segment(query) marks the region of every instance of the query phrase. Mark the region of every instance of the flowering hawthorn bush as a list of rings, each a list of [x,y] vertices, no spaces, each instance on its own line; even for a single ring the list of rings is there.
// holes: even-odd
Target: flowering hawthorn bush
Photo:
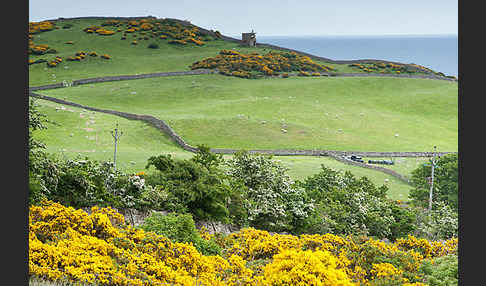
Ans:
[[[309,199],[303,189],[295,187],[291,178],[286,173],[287,170],[278,162],[273,162],[269,156],[257,155],[251,155],[246,152],[240,152],[234,155],[233,159],[228,161],[228,175],[235,179],[240,181],[247,187],[247,191],[243,195],[250,225],[274,231],[292,231],[311,214],[314,208],[313,200]]]

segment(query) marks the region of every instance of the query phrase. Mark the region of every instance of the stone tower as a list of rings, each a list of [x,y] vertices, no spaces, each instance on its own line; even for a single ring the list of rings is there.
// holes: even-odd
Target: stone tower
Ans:
[[[252,32],[248,33],[242,33],[242,40],[243,44],[248,46],[252,47],[256,46],[256,38],[255,34],[256,34],[252,29]]]

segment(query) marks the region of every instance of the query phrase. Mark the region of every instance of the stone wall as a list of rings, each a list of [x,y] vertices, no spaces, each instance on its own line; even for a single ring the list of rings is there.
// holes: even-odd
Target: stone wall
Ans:
[[[188,144],[164,121],[149,115],[141,115],[117,111],[102,109],[86,106],[60,99],[39,94],[29,91],[29,96],[52,101],[61,104],[73,106],[88,110],[110,114],[126,118],[132,120],[141,120],[146,122],[165,133],[181,147],[185,150],[192,152],[197,152],[197,148]],[[277,150],[262,149],[260,150],[248,150],[249,153],[270,154],[278,156],[333,156],[341,157],[352,154],[367,157],[429,157],[433,156],[433,152],[378,152],[348,151],[320,150],[287,150],[283,149]],[[230,149],[214,148],[210,151],[220,154],[233,154],[240,150],[236,149]],[[440,155],[457,152],[441,152]]]
[[[174,76],[191,75],[210,74],[215,72],[214,70],[204,69],[200,69],[196,70],[187,71],[173,72],[169,72],[151,73],[145,74],[129,75],[109,76],[93,78],[83,79],[73,81],[73,86],[76,85],[104,82],[115,81],[125,80],[140,79],[158,77]]]

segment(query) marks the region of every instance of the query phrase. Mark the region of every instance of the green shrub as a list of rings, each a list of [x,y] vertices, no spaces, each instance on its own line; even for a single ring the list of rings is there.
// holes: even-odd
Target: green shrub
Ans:
[[[194,220],[190,214],[182,214],[170,213],[166,215],[158,213],[153,213],[145,219],[143,224],[139,227],[146,231],[151,231],[165,236],[174,242],[192,243],[198,251],[205,255],[217,255],[221,253],[220,247],[213,241],[207,241],[201,238],[195,226]]]
[[[404,237],[415,229],[415,214],[409,209],[399,207],[397,203],[386,198],[387,189],[385,185],[377,187],[366,177],[357,178],[348,171],[343,173],[323,166],[320,172],[298,183],[315,202],[317,214],[311,217],[315,223],[309,224],[305,231],[313,233],[330,232],[334,234],[358,234],[394,240],[400,237]],[[319,228],[314,224],[320,224]]]
[[[458,213],[445,203],[446,202],[437,202],[433,203],[433,207],[430,213],[420,208],[416,208],[417,225],[414,236],[418,237],[423,237],[432,240],[448,239],[452,237],[457,237],[459,225],[458,222]]]
[[[443,201],[450,205],[456,212],[458,208],[458,154],[447,154],[447,155],[440,157],[437,162],[434,172],[434,180],[433,201]],[[410,192],[409,197],[414,204],[425,207],[428,206],[430,187],[427,181],[427,177],[431,176],[431,164],[424,164],[413,171],[412,174],[411,181],[414,187]]]
[[[196,219],[207,220],[217,220],[223,222],[228,222],[228,212],[226,202],[231,193],[230,187],[226,182],[222,172],[216,167],[208,167],[201,163],[193,160],[175,160],[169,155],[161,155],[149,157],[147,167],[154,166],[160,173],[151,178],[151,181],[155,181],[172,194],[168,198],[167,206],[169,206],[168,210],[182,212],[188,211],[194,215]]]
[[[441,257],[435,258],[433,263],[429,260],[425,261],[420,267],[419,271],[425,274],[425,278],[426,282],[431,286],[449,286],[458,285],[458,255],[448,255]]]
[[[31,172],[29,174],[29,205],[35,205],[39,203],[44,198],[46,198],[45,192],[42,186],[41,180]]]
[[[30,175],[29,179],[33,189],[32,194],[37,197],[42,196],[50,200],[61,203],[66,206],[71,206],[76,208],[89,207],[94,205],[105,206],[109,206],[117,208],[134,208],[141,209],[143,206],[140,202],[141,195],[145,188],[144,179],[137,176],[121,173],[123,172],[113,170],[113,164],[110,162],[99,162],[86,158],[82,159],[78,157],[68,160],[61,159],[57,156],[43,153],[30,156],[29,160],[30,170]],[[31,201],[37,201],[34,196]]]
[[[249,224],[253,227],[266,230],[279,232],[284,231],[298,233],[307,218],[313,211],[314,206],[311,199],[308,198],[304,190],[294,186],[294,183],[287,173],[287,169],[279,162],[275,162],[271,160],[271,156],[259,155],[251,155],[247,152],[243,151],[235,154],[232,159],[227,162],[229,175],[241,184],[246,187],[246,191],[242,194]]]

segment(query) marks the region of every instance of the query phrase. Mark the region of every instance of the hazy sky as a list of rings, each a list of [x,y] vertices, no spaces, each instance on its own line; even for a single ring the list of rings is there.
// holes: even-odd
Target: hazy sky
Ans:
[[[248,0],[244,1],[212,0],[179,0],[175,1],[153,0],[124,1],[108,0],[85,0],[81,1],[65,0],[29,0],[29,21],[37,21],[51,19],[88,16],[154,16],[158,18],[174,18],[191,21],[195,25],[208,29],[219,30],[222,34],[232,36],[241,36],[241,32],[253,30],[260,36],[283,35],[351,35],[450,34],[457,35],[458,25],[458,0],[347,0],[343,1],[309,0]]]

